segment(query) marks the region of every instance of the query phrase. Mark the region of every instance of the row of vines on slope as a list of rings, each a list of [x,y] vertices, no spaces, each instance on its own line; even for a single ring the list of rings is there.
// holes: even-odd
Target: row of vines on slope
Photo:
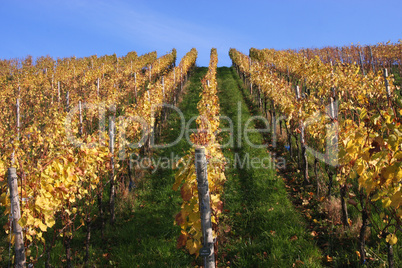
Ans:
[[[19,222],[24,229],[25,244],[29,251],[40,241],[43,251],[36,250],[36,256],[30,256],[34,263],[42,256],[50,251],[59,237],[63,237],[68,263],[71,259],[70,242],[74,232],[85,225],[88,234],[86,260],[88,259],[88,250],[91,224],[98,217],[104,222],[104,203],[102,199],[107,185],[110,185],[110,214],[114,217],[113,203],[115,192],[114,183],[118,178],[122,180],[129,171],[124,161],[113,163],[120,156],[114,148],[125,149],[121,143],[127,142],[128,138],[114,142],[115,129],[125,134],[132,129],[123,129],[121,125],[114,123],[116,115],[122,115],[126,118],[134,114],[145,119],[149,126],[151,115],[159,116],[158,112],[151,111],[152,104],[172,99],[176,88],[183,83],[185,76],[194,64],[198,53],[193,49],[182,60],[179,66],[175,68],[176,50],[157,59],[154,52],[139,57],[133,52],[122,58],[111,56],[77,59],[71,58],[55,61],[49,58],[39,59],[35,66],[27,63],[20,69],[2,77],[2,104],[7,112],[2,115],[3,126],[2,133],[1,177],[0,182],[2,191],[1,204],[5,206],[7,215],[10,211],[5,174],[8,167],[15,166],[20,180],[20,194],[22,198],[22,217]],[[20,115],[16,115],[13,103],[19,103]],[[126,136],[132,137],[138,134],[138,126]],[[98,203],[98,212],[93,211],[93,205]],[[15,117],[21,117],[21,122],[17,125]],[[109,137],[104,130],[109,124]]]
[[[183,201],[180,212],[175,217],[175,223],[181,227],[181,233],[177,243],[177,248],[184,247],[192,254],[199,255],[199,251],[203,245],[200,215],[200,206],[198,198],[197,180],[195,166],[195,147],[205,147],[207,162],[207,167],[208,181],[210,194],[211,216],[213,236],[216,237],[217,226],[222,208],[221,194],[223,189],[223,185],[226,179],[224,174],[225,164],[225,160],[216,136],[218,132],[220,120],[219,119],[220,111],[219,100],[217,96],[216,67],[217,69],[217,53],[216,49],[212,49],[208,72],[201,82],[203,89],[201,95],[201,99],[197,105],[199,113],[197,120],[197,132],[191,135],[191,141],[194,146],[177,164],[179,168],[176,174],[173,189],[176,190],[180,189]]]
[[[298,52],[310,60],[316,56],[320,57],[321,61],[325,63],[336,62],[343,64],[350,64],[359,65],[362,72],[366,73],[369,72],[375,72],[383,68],[387,68],[391,71],[396,70],[402,75],[402,39],[397,43],[393,43],[389,42],[385,43],[379,43],[375,45],[361,46],[363,45],[354,45],[339,47],[326,47],[318,49],[300,49]]]
[[[383,71],[360,74],[359,67],[353,64],[338,64],[324,63],[318,56],[308,59],[303,54],[292,51],[258,50],[250,49],[251,58],[233,49],[230,52],[234,65],[255,90],[260,106],[269,108],[274,130],[276,123],[275,114],[280,114],[280,119],[284,119],[288,136],[288,146],[292,146],[292,137],[299,141],[302,152],[298,159],[300,169],[304,169],[304,179],[306,184],[312,183],[309,177],[306,150],[310,151],[316,161],[321,160],[326,163],[325,167],[329,178],[328,195],[331,196],[332,181],[334,174],[340,187],[343,224],[349,226],[346,201],[350,197],[349,203],[357,207],[361,213],[360,241],[359,254],[362,262],[366,262],[365,239],[368,222],[379,236],[384,238],[392,265],[392,247],[397,241],[396,233],[401,232],[402,211],[401,207],[402,201],[400,177],[402,173],[402,159],[400,154],[402,139],[401,133],[402,129],[401,122],[402,110],[398,109],[394,101],[395,87],[392,82],[392,77],[385,78]],[[375,214],[381,214],[381,220],[375,220]]]

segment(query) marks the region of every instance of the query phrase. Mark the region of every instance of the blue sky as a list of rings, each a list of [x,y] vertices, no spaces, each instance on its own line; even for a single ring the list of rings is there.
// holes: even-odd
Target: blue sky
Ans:
[[[102,55],[115,53],[120,56],[132,51],[142,54],[156,50],[159,56],[176,47],[179,59],[194,46],[199,53],[198,66],[208,66],[210,49],[215,46],[218,50],[219,66],[227,66],[231,64],[228,54],[229,48],[234,47],[247,54],[250,47],[278,49],[350,45],[351,43],[370,44],[389,41],[396,42],[402,38],[402,1],[346,1],[342,0],[286,1],[176,1],[80,0],[24,0],[0,0],[0,27],[1,31],[0,54],[1,59],[24,57],[29,54],[35,57],[48,55],[55,57]]]

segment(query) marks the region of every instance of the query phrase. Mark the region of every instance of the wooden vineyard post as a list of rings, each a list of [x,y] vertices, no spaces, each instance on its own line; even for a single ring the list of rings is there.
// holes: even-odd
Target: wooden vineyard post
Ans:
[[[302,170],[303,168],[304,183],[310,183],[308,175],[308,162],[306,148],[305,137],[304,128],[304,124],[302,120],[300,120],[300,141],[302,161],[303,165]],[[296,89],[296,93],[297,101],[301,101],[301,94],[299,86],[297,84]],[[301,115],[301,108],[300,106],[299,114]]]
[[[260,108],[260,88],[258,87],[256,91],[256,93],[255,96],[256,94],[257,107]],[[252,83],[251,80],[250,78],[250,83]]]
[[[161,80],[162,84],[162,104],[165,104],[165,88],[164,77],[163,75]],[[161,118],[164,118],[165,115],[163,114],[165,114],[164,111],[165,110],[164,107],[162,107]]]
[[[100,83],[100,78],[97,78],[97,96],[100,97],[100,91],[99,93]]]
[[[343,225],[349,227],[349,222],[347,206],[346,202],[347,198],[346,196],[347,194],[347,185],[346,180],[344,184],[340,184],[340,190],[342,217],[342,221]],[[330,98],[329,115],[333,123],[334,122],[338,120],[337,109],[335,105],[336,97],[336,89],[332,86],[331,91],[332,96]],[[330,172],[329,175],[329,179],[331,183],[329,186],[329,198],[330,196],[330,189],[332,186],[332,182],[334,173],[338,175],[338,169],[339,168],[335,167],[335,172]],[[335,135],[333,144],[337,144],[338,142],[338,136]],[[330,170],[330,167],[328,166],[327,170]]]
[[[174,86],[175,88],[174,90],[175,94],[174,92],[173,99],[173,103],[175,106],[177,102],[176,101],[176,97],[177,93],[176,92],[177,92],[176,77],[176,68],[173,69],[174,81]]]
[[[195,148],[195,162],[197,181],[198,187],[199,203],[199,207],[201,220],[201,224],[203,240],[203,246],[200,250],[200,254],[204,259],[204,267],[209,268],[215,268],[214,242],[212,228],[211,218],[210,197],[208,182],[207,169],[207,164],[204,147]]]
[[[383,73],[385,84],[387,98],[388,102],[388,106],[391,107],[392,107],[391,98],[391,94],[388,81],[388,72],[386,68],[384,68]]]
[[[134,103],[137,103],[137,75],[135,71],[134,76],[134,96],[135,98]]]
[[[367,209],[367,205],[365,201],[363,189],[360,189],[360,201],[362,217],[362,224],[360,229],[359,240],[359,244],[360,260],[362,264],[364,264],[366,260],[365,243],[365,238],[366,230],[368,226],[368,220],[369,218]]]
[[[155,120],[153,111],[151,110],[150,126],[150,130],[146,143],[146,149],[149,157],[151,154],[151,149],[150,151],[151,145],[151,139],[155,138],[154,137],[155,121]],[[151,99],[150,90],[147,90],[148,100],[150,104],[152,103]]]
[[[17,134],[17,138],[19,141],[20,137],[20,100],[21,99],[17,98],[16,105],[16,118]]]
[[[51,103],[53,106],[54,100],[54,74],[52,74],[51,86],[52,92],[52,99]]]
[[[373,73],[375,73],[375,65],[373,55],[371,46],[369,46],[370,56],[371,62]]]
[[[388,260],[388,264],[389,268],[393,268],[395,267],[394,260],[394,254],[392,244],[391,246],[388,242],[387,244],[387,250]]]
[[[388,72],[386,68],[384,68],[383,72],[385,85],[386,92],[388,103],[388,105],[393,111],[396,118],[398,114],[396,111],[395,107],[392,102],[392,98],[390,89],[388,79]]]
[[[180,68],[180,91],[178,92],[181,92],[183,87],[183,79],[182,68]]]
[[[58,81],[58,103],[60,103],[61,99],[61,94],[60,85],[60,81]]]
[[[360,64],[363,76],[365,76],[365,72],[363,62],[362,54],[359,50],[359,56]]]
[[[252,62],[251,57],[249,57],[249,73],[248,80],[247,78],[249,85],[250,83],[250,93],[252,96],[252,85],[251,78]]]
[[[79,104],[79,135],[82,136],[83,134],[83,123],[82,108],[82,103],[80,99]]]
[[[276,133],[276,127],[277,129],[276,123],[276,119],[275,104],[273,99],[271,100],[272,110],[271,118],[272,136],[272,147],[275,148],[276,148],[276,138],[277,140]]]
[[[162,111],[163,122],[166,122],[168,116],[169,110],[164,107],[163,106]],[[165,94],[165,88],[164,77],[163,80],[163,91],[164,101],[163,103],[164,105],[166,100],[168,104],[169,102],[169,98],[167,97],[166,99]],[[161,127],[161,129],[160,134],[162,130],[162,125]]]
[[[66,96],[66,111],[69,112],[69,101],[70,103],[69,96],[69,91],[67,91]]]
[[[18,184],[17,180],[18,178],[16,172],[16,168],[10,167],[8,170],[8,184],[10,192],[11,209],[12,227],[14,235],[15,251],[15,267],[26,267],[26,261],[24,244],[23,237],[22,229],[18,222],[21,217],[19,197],[18,194]]]
[[[112,171],[110,181],[110,202],[109,200],[111,218],[110,219],[111,224],[113,225],[115,220],[115,183],[114,178],[115,174],[114,157],[114,139],[115,133],[114,131],[115,127],[114,120],[114,116],[109,117],[109,149],[112,156],[110,160],[111,162]]]
[[[292,159],[293,157],[293,151],[292,140],[292,136],[289,123],[288,123],[285,121],[284,120],[286,132],[287,136],[289,149],[287,150],[289,150],[289,154]]]

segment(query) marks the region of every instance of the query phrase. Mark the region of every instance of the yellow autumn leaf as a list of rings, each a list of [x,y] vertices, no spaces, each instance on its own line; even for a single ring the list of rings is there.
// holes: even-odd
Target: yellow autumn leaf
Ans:
[[[399,161],[402,160],[402,152],[398,151],[400,152],[395,153],[394,158],[398,159]]]
[[[28,217],[24,216],[20,218],[18,222],[18,223],[21,227],[25,227],[27,223],[27,218]]]
[[[391,204],[391,199],[387,197],[382,200],[383,206],[385,208],[389,207]]]
[[[211,221],[212,223],[217,224],[216,218],[213,214],[211,217]]]
[[[189,212],[188,218],[189,216],[189,221],[191,222],[195,222],[199,220],[200,220],[200,214],[197,212],[193,212],[193,210],[190,214]]]
[[[184,183],[181,188],[181,194],[182,198],[184,201],[188,201],[192,198],[193,194],[192,188],[190,184],[188,183]]]
[[[400,191],[396,192],[391,198],[391,206],[396,207],[394,208],[398,208],[402,203],[402,192]]]
[[[47,222],[47,226],[50,228],[52,228],[54,226],[55,222],[54,218],[50,218],[45,222]]]
[[[395,234],[388,234],[386,238],[386,242],[390,244],[391,245],[395,245],[397,242],[397,238]]]
[[[42,221],[39,221],[38,227],[40,228],[42,232],[46,232],[47,228],[48,227],[44,224],[43,223]]]
[[[194,254],[196,253],[198,248],[196,242],[192,239],[188,239],[186,243],[186,247],[189,251],[190,254]]]
[[[8,202],[7,203],[8,199],[6,192],[3,192],[0,196],[0,204],[6,206]]]
[[[363,161],[356,161],[356,173],[360,176],[364,171],[364,165]]]
[[[195,171],[195,169],[194,165],[188,165],[190,166],[185,165],[183,166],[182,166],[176,174],[175,177],[175,182],[173,186],[173,190],[177,191],[179,187],[183,180],[187,181],[187,178],[192,175]]]

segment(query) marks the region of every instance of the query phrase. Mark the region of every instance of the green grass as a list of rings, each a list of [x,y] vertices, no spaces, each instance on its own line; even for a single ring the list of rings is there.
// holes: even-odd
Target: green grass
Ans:
[[[119,223],[115,230],[110,230],[107,234],[112,242],[110,245],[110,261],[120,267],[191,267],[195,259],[182,249],[176,249],[176,243],[177,239],[180,234],[180,228],[173,223],[174,217],[179,212],[181,199],[180,192],[171,190],[174,182],[174,170],[170,169],[159,169],[153,173],[146,177],[141,186],[141,189],[136,189],[137,194],[136,201],[140,205],[136,206],[135,211],[132,215],[132,219],[126,223]],[[198,114],[196,106],[200,98],[199,95],[201,88],[200,80],[206,74],[206,68],[197,68],[190,80],[189,86],[179,107],[185,116],[186,122],[192,117]],[[179,115],[173,112],[169,118],[167,126],[162,134],[161,139],[165,142],[170,142],[175,140],[179,135],[181,127]],[[152,157],[157,160],[162,157],[170,157],[172,154],[181,156],[191,147],[183,138],[176,146],[155,150]]]
[[[223,226],[229,226],[230,230],[222,240],[219,249],[220,261],[232,267],[290,267],[294,264],[300,267],[321,267],[321,254],[307,230],[305,222],[292,206],[281,178],[276,175],[274,170],[270,168],[260,168],[242,167],[233,165],[233,160],[237,155],[241,160],[248,155],[250,159],[261,159],[269,157],[268,148],[256,149],[246,143],[242,132],[242,145],[224,149],[225,157],[232,160],[232,164],[227,167],[226,174],[228,179],[225,185],[224,194],[224,213],[221,220]],[[218,68],[218,79],[219,95],[221,106],[221,114],[227,116],[233,120],[234,126],[240,124],[244,127],[250,116],[259,114],[256,108],[251,106],[248,92],[242,87],[242,83],[233,68]],[[253,144],[261,144],[265,142],[263,136],[259,133],[249,132],[248,137]],[[241,119],[238,115],[237,105],[240,101],[241,105]],[[234,141],[240,136],[239,130],[235,129],[234,134]],[[229,137],[226,134],[224,140]],[[253,127],[251,123],[249,128]]]

